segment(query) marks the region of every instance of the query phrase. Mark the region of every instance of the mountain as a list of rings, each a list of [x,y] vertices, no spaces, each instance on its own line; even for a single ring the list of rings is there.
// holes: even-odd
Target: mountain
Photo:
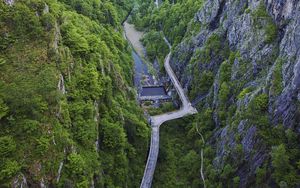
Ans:
[[[155,155],[159,157],[152,160],[151,172],[155,169],[152,187],[164,188],[185,187],[300,187],[300,1],[293,0],[122,0],[1,0],[0,8],[0,187],[140,187],[147,159],[150,143],[156,143]],[[159,103],[146,102],[140,106],[137,90],[134,85],[135,63],[136,58],[147,76],[140,75],[141,79],[161,79],[172,96],[172,102],[164,103],[158,109]],[[180,106],[181,99],[189,100],[196,109],[186,117],[166,122],[155,127],[157,140],[150,141],[151,122],[147,122],[147,109],[151,115],[172,110]],[[146,58],[132,55],[132,48],[126,38],[122,24],[126,21],[140,31],[141,41],[145,48]],[[182,91],[181,85],[186,93],[177,97],[176,89]],[[164,61],[167,56],[168,72],[164,68]],[[176,88],[168,77],[170,71]],[[153,72],[158,77],[150,77]],[[187,101],[188,108],[193,109]]]
[[[279,0],[261,1],[236,0],[186,1],[178,1],[164,1],[157,7],[150,1],[143,1],[132,20],[138,28],[147,32],[143,40],[148,53],[162,62],[165,53],[159,48],[165,44],[162,39],[164,35],[169,39],[172,45],[172,52],[171,65],[193,104],[197,107],[199,113],[196,117],[183,120],[170,122],[162,128],[162,142],[158,165],[154,180],[154,187],[200,187],[205,186],[200,176],[201,163],[204,162],[203,171],[207,187],[300,187],[299,171],[300,147],[300,53],[299,39],[300,27],[300,1],[283,1]],[[201,151],[204,151],[204,159],[201,161]],[[204,135],[205,143],[198,134]],[[158,45],[151,45],[153,41]]]
[[[0,2],[0,125],[0,187],[138,187],[143,172],[150,132],[143,114],[136,101],[136,94],[133,84],[133,61],[131,57],[131,49],[123,37],[121,22],[126,18],[134,3],[130,1],[70,0],[6,0]]]

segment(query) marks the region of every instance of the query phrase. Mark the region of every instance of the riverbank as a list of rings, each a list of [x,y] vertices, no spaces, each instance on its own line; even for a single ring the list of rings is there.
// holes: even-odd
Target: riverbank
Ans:
[[[160,84],[158,74],[158,70],[154,68],[153,64],[148,60],[146,54],[145,49],[143,45],[140,41],[143,37],[144,33],[137,30],[136,30],[134,24],[129,24],[126,20],[123,25],[125,37],[131,45],[133,49],[133,56],[135,63],[135,85],[139,87],[142,85],[155,85]]]
[[[124,23],[124,28],[125,34],[127,38],[130,42],[132,45],[134,49],[141,58],[145,58],[145,56],[144,47],[140,41],[143,38],[144,34],[145,33],[136,30],[133,24],[129,24],[126,20]]]

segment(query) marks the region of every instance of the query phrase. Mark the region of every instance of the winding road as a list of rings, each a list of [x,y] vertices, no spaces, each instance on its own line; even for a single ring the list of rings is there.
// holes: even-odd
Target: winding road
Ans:
[[[140,187],[143,188],[150,188],[151,186],[155,170],[159,151],[159,129],[161,125],[165,122],[172,120],[181,118],[189,115],[196,114],[197,110],[193,107],[191,103],[187,97],[182,87],[170,65],[171,51],[171,45],[165,36],[164,39],[170,50],[169,54],[166,56],[164,64],[165,69],[173,84],[179,96],[182,103],[181,108],[177,111],[175,111],[155,116],[150,116],[151,124],[151,128],[152,130],[151,135],[151,139],[150,148],[146,165],[143,178]],[[143,47],[140,40],[144,34],[135,30],[133,25],[131,25],[125,22],[124,27],[126,37],[130,42],[135,50],[137,51],[139,55],[143,56]],[[156,2],[158,6],[158,1],[156,1]]]
[[[159,151],[159,128],[163,123],[167,121],[181,118],[185,116],[191,115],[197,113],[197,111],[191,104],[189,100],[186,96],[182,87],[170,65],[171,51],[167,56],[164,63],[164,66],[182,102],[182,106],[181,106],[180,110],[159,115],[150,117],[152,130],[151,134],[151,138],[150,149],[147,162],[145,169],[143,178],[141,184],[140,188],[150,188],[151,186],[155,170]],[[170,44],[166,38],[164,38],[164,39],[171,50],[171,46]]]

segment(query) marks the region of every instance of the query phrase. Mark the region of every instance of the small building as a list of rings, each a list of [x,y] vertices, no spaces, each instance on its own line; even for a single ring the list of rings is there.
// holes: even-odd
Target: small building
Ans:
[[[143,86],[140,92],[139,96],[139,100],[142,101],[155,101],[153,102],[159,101],[161,102],[170,101],[173,99],[168,95],[167,94],[166,90],[164,86]]]

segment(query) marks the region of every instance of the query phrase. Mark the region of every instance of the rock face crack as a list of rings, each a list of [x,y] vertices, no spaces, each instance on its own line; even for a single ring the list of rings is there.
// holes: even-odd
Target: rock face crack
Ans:
[[[217,13],[216,17],[215,17],[209,25],[210,29],[213,30],[214,30],[219,27],[219,24],[222,13],[225,5],[226,1],[224,1],[224,0],[220,2],[220,5],[218,10]]]

